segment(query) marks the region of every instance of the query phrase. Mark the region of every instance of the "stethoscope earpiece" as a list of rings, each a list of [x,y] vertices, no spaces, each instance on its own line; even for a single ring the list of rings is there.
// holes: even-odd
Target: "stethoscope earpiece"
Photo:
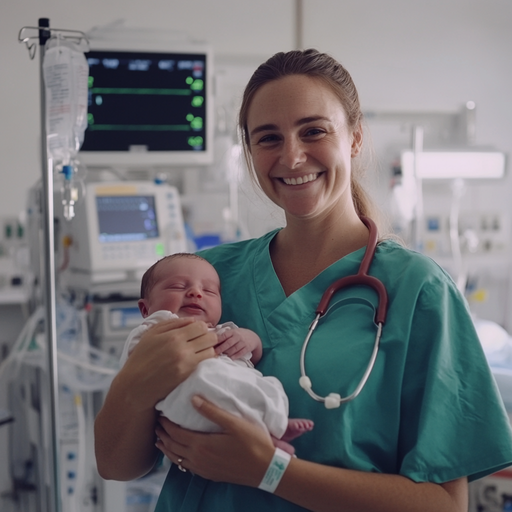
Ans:
[[[311,389],[312,388],[312,384],[310,378],[307,376],[305,375],[300,377],[299,382],[300,386],[306,391]]]

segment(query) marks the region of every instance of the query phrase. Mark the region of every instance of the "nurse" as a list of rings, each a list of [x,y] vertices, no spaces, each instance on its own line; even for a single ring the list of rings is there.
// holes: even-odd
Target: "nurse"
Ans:
[[[266,434],[249,422],[232,416],[198,397],[193,401],[199,412],[222,427],[222,434],[203,434],[185,430],[154,414],[154,405],[187,377],[201,360],[214,356],[215,339],[201,322],[181,318],[150,329],[112,384],[95,424],[97,467],[104,478],[127,480],[146,474],[156,462],[159,448],[173,462],[157,505],[157,512],[314,511],[440,511],[460,512],[467,511],[467,482],[512,464],[512,438],[508,420],[487,365],[465,303],[450,278],[434,262],[388,239],[381,239],[369,272],[385,284],[389,298],[388,315],[375,367],[359,397],[332,410],[311,399],[299,386],[299,359],[302,344],[324,289],[338,278],[356,273],[368,240],[368,231],[359,216],[377,217],[361,185],[359,162],[363,144],[362,117],[357,92],[348,72],[330,56],[312,50],[276,54],[256,70],[245,91],[238,120],[249,165],[264,193],[285,212],[286,226],[257,239],[219,247],[202,253],[218,270],[223,288],[223,316],[258,333],[263,340],[263,355],[257,369],[280,379],[290,400],[290,416],[312,418],[315,429],[294,442],[297,457],[275,468],[276,449]],[[370,289],[355,287],[338,292],[307,349],[306,364],[316,392],[323,397],[333,392],[347,397],[356,387],[368,363],[375,336],[374,318],[376,298]]]

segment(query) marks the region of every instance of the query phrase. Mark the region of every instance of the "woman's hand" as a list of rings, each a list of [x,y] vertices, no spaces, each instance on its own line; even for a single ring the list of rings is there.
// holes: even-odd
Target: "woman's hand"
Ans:
[[[156,445],[174,464],[179,464],[184,468],[207,479],[257,487],[260,483],[274,454],[275,448],[268,433],[244,419],[236,417],[205,400],[197,396],[192,399],[193,406],[203,415],[223,428],[222,433],[201,433],[181,428],[164,417],[160,417],[156,432],[158,439]]]
[[[191,319],[175,319],[154,326],[145,333],[112,383],[104,403],[95,420],[95,448],[98,471],[103,478],[118,480],[130,480],[143,475],[151,469],[158,455],[158,451],[155,446],[155,426],[158,416],[154,406],[193,372],[199,362],[215,356],[214,347],[217,342],[216,333],[209,332],[205,323]]]
[[[191,318],[175,319],[160,323],[152,327],[143,335],[126,362],[121,372],[133,383],[137,383],[136,387],[132,385],[131,398],[133,406],[142,409],[153,408],[157,402],[165,397],[190,375],[201,361],[215,356],[214,346],[218,343],[214,332],[209,332],[205,323]]]

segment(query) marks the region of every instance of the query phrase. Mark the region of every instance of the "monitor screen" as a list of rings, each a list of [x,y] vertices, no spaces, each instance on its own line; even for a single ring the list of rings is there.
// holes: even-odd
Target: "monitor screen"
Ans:
[[[193,163],[205,160],[204,156],[211,154],[208,115],[209,107],[208,53],[171,53],[144,51],[94,50],[86,54],[89,67],[88,125],[80,152],[85,163],[137,164],[142,163]]]
[[[154,196],[144,196],[97,196],[96,200],[99,228],[99,240],[101,243],[108,242],[125,242],[145,240],[158,237],[159,233]]]

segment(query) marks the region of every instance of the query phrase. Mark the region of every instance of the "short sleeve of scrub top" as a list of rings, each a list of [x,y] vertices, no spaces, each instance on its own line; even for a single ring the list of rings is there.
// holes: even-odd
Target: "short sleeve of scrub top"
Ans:
[[[337,467],[372,472],[402,475],[415,481],[441,483],[463,477],[473,480],[512,465],[512,435],[508,419],[465,303],[448,275],[431,260],[390,241],[380,242],[369,272],[383,282],[389,297],[388,313],[375,366],[361,394],[354,400],[336,409],[327,410],[324,405],[311,399],[298,384],[300,376],[299,360],[302,344],[324,290],[336,279],[357,273],[365,248],[348,255],[334,264],[301,289],[286,297],[272,266],[269,250],[273,232],[258,239],[223,246],[200,253],[219,271],[222,285],[223,317],[258,333],[263,342],[263,356],[257,367],[264,375],[273,375],[282,382],[290,402],[290,417],[313,419],[315,428],[292,442],[299,458]],[[368,363],[376,333],[374,320],[377,298],[372,290],[359,286],[337,292],[311,339],[306,355],[306,369],[316,393],[324,397],[333,391],[347,397],[355,389]],[[208,481],[171,467],[156,511],[202,511],[215,512],[277,510],[285,512],[305,510],[270,493],[247,487]]]

